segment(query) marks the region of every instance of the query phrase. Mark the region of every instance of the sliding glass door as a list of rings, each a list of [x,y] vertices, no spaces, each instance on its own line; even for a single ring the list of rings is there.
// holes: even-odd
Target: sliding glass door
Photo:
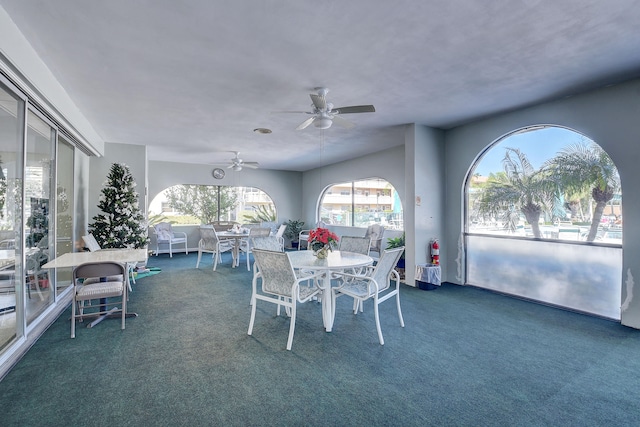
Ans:
[[[22,218],[22,193],[23,157],[22,152],[24,132],[24,117],[25,101],[6,88],[0,79],[0,350],[3,350],[18,337],[22,336],[24,315],[23,306],[24,299],[22,279],[19,273],[22,268],[22,246],[20,242]]]

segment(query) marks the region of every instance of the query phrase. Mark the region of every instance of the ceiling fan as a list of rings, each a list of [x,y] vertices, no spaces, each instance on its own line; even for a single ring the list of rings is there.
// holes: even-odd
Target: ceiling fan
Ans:
[[[239,151],[229,151],[235,154],[235,157],[231,159],[229,165],[226,167],[236,171],[240,171],[244,168],[256,169],[260,166],[258,162],[246,162],[242,160],[239,156]]]
[[[340,116],[344,114],[361,113],[375,112],[374,105],[365,105],[341,107],[334,107],[332,103],[326,101],[326,96],[330,89],[322,87],[316,87],[317,94],[310,94],[312,102],[312,111],[308,112],[302,111],[292,111],[290,112],[310,114],[313,115],[299,125],[295,130],[300,130],[304,129],[313,123],[315,128],[326,129],[330,128],[334,121],[346,128],[351,128],[356,125]]]

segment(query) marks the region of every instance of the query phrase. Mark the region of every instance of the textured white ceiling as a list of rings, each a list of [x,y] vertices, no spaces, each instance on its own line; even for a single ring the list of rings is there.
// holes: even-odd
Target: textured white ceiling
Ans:
[[[233,156],[224,150],[238,150],[245,161],[258,161],[264,169],[304,170],[403,144],[402,125],[412,122],[445,129],[493,114],[640,76],[640,10],[637,0],[524,0],[306,1],[117,0],[101,1],[70,0],[0,0],[3,7],[102,138],[108,142],[148,145],[149,159],[202,163],[224,162]],[[352,130],[334,126],[323,132],[311,126],[301,132],[294,129],[308,116],[273,112],[288,110],[310,110],[310,94],[317,85],[330,88],[328,99],[337,106],[373,104],[377,112],[344,116],[357,125]],[[259,126],[274,130],[271,135],[258,135],[251,131]]]

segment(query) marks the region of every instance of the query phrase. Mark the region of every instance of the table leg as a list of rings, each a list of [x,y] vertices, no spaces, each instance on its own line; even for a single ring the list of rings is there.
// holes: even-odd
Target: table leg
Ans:
[[[238,239],[234,239],[234,244],[233,251],[234,257],[232,265],[232,268],[234,268],[239,265],[239,248],[240,246],[239,241]]]
[[[320,288],[323,290],[322,301],[321,300],[322,308],[323,324],[325,328],[326,332],[331,332],[333,323],[333,310],[331,294],[331,275],[329,271],[320,279]]]

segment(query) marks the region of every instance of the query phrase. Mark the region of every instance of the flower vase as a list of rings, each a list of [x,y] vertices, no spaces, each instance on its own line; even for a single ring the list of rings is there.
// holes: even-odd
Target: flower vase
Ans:
[[[326,259],[328,256],[329,250],[329,246],[323,246],[323,247],[315,251],[314,250],[314,255],[319,259]]]

